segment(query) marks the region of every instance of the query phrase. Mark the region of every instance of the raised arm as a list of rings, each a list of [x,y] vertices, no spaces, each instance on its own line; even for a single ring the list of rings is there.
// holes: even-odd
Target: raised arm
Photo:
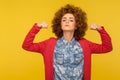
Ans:
[[[101,44],[97,44],[92,42],[88,42],[90,48],[93,54],[94,53],[104,53],[108,52],[112,50],[112,44],[111,39],[109,35],[105,30],[104,27],[101,27],[95,24],[92,24],[91,27],[92,30],[97,30],[100,34],[102,43]]]
[[[26,36],[23,42],[22,47],[23,49],[34,52],[38,52],[42,53],[44,50],[46,45],[46,41],[41,42],[37,43],[35,43],[33,42],[36,35],[40,30],[42,28],[47,28],[47,24],[46,23],[36,24],[38,23],[34,24],[33,26]]]

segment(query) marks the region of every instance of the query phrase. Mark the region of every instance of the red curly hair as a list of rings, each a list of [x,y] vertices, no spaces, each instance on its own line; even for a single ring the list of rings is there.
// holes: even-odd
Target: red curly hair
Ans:
[[[61,38],[63,35],[63,30],[61,28],[61,21],[63,16],[67,13],[73,14],[75,18],[76,24],[77,29],[76,29],[74,33],[74,37],[77,41],[78,40],[84,36],[87,29],[87,25],[88,27],[87,23],[87,19],[86,14],[81,8],[73,6],[73,5],[68,4],[66,5],[63,7],[62,7],[56,12],[54,17],[52,21],[52,30],[54,34],[55,32],[55,35],[59,38]]]

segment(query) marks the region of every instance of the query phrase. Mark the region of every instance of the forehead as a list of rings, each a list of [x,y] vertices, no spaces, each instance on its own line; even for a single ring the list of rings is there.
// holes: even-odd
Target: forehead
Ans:
[[[70,13],[66,13],[62,18],[74,18],[74,15]]]

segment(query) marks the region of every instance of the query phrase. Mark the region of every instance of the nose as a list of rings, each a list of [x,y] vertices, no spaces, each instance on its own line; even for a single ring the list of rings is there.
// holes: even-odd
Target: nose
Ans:
[[[66,23],[69,23],[69,20],[66,20]]]

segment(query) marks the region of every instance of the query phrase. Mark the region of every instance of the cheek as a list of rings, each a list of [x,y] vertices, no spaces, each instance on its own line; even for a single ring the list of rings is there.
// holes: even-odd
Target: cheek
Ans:
[[[76,23],[73,23],[72,25],[75,30],[76,28]]]
[[[76,27],[76,23],[72,23],[71,25],[75,27]]]
[[[61,26],[65,23],[61,22]]]
[[[75,22],[74,24],[75,28],[77,24]]]
[[[62,27],[66,24],[64,22],[61,22],[61,27]]]
[[[76,26],[74,22],[72,25],[75,26]]]

